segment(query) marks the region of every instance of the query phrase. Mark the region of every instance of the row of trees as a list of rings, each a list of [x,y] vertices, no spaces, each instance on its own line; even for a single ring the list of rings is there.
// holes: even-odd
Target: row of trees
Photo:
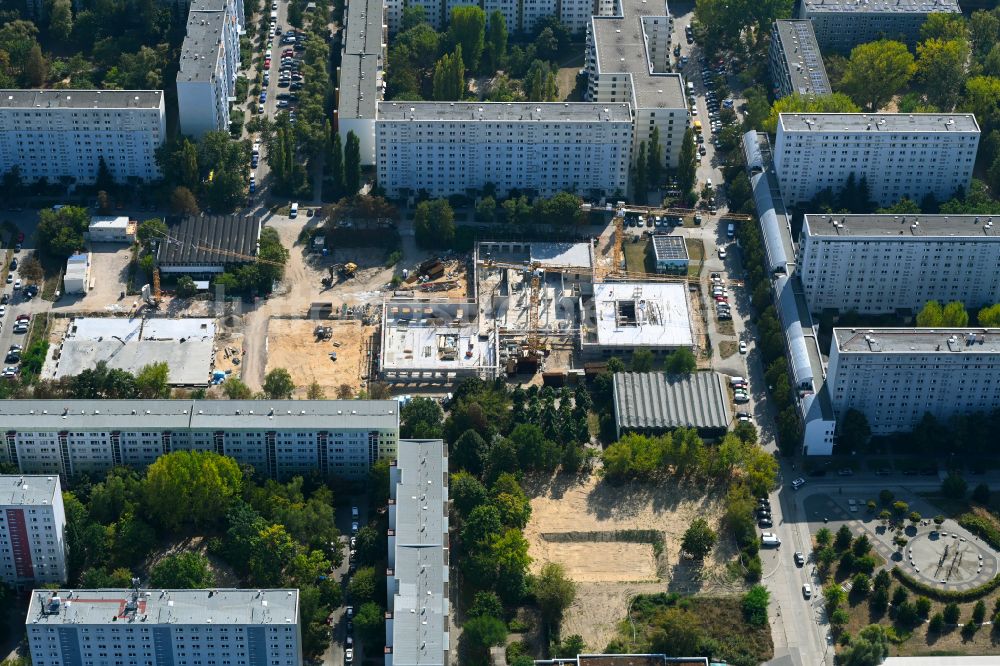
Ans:
[[[247,192],[247,171],[252,147],[250,141],[233,141],[228,131],[210,131],[195,142],[186,137],[178,137],[165,143],[157,149],[156,157],[166,184],[171,190],[171,207],[177,214],[197,214],[202,207],[218,212],[232,211],[243,203]]]
[[[937,301],[931,300],[926,303],[916,317],[916,323],[918,327],[942,328],[959,328],[966,327],[969,323],[970,319],[969,315],[961,301],[953,301],[943,306]],[[983,327],[1000,327],[1000,303],[980,308],[976,318],[979,325]]]

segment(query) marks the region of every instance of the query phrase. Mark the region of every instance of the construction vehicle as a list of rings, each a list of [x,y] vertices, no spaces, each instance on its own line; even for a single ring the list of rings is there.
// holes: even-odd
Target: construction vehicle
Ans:
[[[355,277],[358,266],[352,262],[348,262],[344,264],[335,264],[327,267],[328,273],[328,277],[322,279],[323,286],[329,288],[342,281]]]

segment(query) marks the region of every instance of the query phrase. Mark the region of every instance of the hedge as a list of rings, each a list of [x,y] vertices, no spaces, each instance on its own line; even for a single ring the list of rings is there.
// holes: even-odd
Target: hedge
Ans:
[[[898,567],[893,567],[892,574],[905,586],[930,598],[945,602],[953,601],[957,602],[972,601],[980,598],[1000,587],[1000,573],[989,581],[977,587],[966,590],[949,590],[937,588],[917,580]]]
[[[958,517],[957,521],[962,526],[980,537],[996,550],[1000,550],[1000,532],[994,524],[987,519],[972,513],[967,513]]]

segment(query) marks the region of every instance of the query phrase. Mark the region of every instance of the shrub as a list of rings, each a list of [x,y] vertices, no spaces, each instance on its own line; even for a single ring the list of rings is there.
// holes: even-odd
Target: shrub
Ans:
[[[892,574],[908,588],[938,601],[971,601],[987,595],[1000,586],[1000,574],[989,581],[977,587],[966,590],[944,590],[938,589],[915,579],[897,567],[893,567]]]
[[[958,517],[959,524],[980,537],[995,549],[1000,549],[1000,531],[993,522],[981,516],[971,513],[967,513]]]
[[[883,489],[879,495],[879,500],[883,506],[889,506],[894,501],[895,497],[891,491],[887,489]]]
[[[900,586],[896,587],[892,595],[892,602],[893,606],[899,606],[907,601],[909,595],[907,591],[904,587]]]
[[[944,627],[944,617],[942,613],[938,612],[933,615],[930,619],[928,627],[928,633],[940,633]]]
[[[746,619],[748,623],[754,626],[763,626],[767,624],[767,613],[769,602],[769,592],[763,585],[757,584],[752,587],[743,597],[742,602],[742,608]]]
[[[986,608],[985,603],[981,598],[975,605],[973,610],[972,619],[976,624],[982,624],[985,618],[986,612]]]
[[[960,618],[960,609],[957,603],[951,602],[946,605],[943,612],[945,622],[953,625],[958,623]]]
[[[889,602],[889,596],[888,589],[884,587],[877,587],[871,594],[869,600],[869,607],[871,612],[875,615],[882,615],[887,611]]]
[[[990,500],[991,493],[988,484],[982,483],[977,485],[972,494],[972,499],[976,502],[983,505],[988,505]]]
[[[917,612],[920,616],[925,618],[929,615],[931,608],[931,600],[924,596],[921,596],[917,598],[915,603]]]
[[[914,603],[907,601],[896,607],[896,619],[901,626],[908,628],[915,626],[919,621],[919,613]]]
[[[957,499],[961,499],[965,496],[967,489],[967,482],[960,476],[954,473],[950,473],[942,483],[941,490],[943,495],[950,498]]]

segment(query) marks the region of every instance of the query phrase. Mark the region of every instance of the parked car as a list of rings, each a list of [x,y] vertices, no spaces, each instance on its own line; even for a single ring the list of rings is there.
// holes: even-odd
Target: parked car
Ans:
[[[758,526],[763,529],[765,528],[769,528],[773,527],[773,522],[769,516],[767,517],[763,517],[758,520]]]
[[[805,558],[802,552],[794,552],[794,561],[797,566],[800,567],[804,566]]]
[[[351,663],[353,660],[354,652],[353,648],[345,648],[345,655],[344,659],[346,663]]]
[[[748,349],[745,341],[741,340],[739,343],[739,353],[742,354],[747,354]]]
[[[812,593],[811,586],[807,583],[802,585],[802,594],[805,599],[810,599]]]
[[[806,480],[803,477],[799,477],[792,481],[792,486],[795,491],[799,489],[806,484]]]

